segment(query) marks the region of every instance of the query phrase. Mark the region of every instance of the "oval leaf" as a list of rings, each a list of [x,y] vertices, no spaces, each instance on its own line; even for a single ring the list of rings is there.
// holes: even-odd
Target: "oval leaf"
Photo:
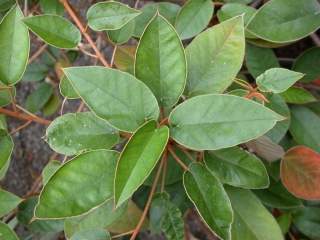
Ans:
[[[19,81],[23,75],[24,71],[25,71],[28,59],[30,46],[28,29],[22,22],[23,14],[18,5],[14,5],[7,13],[3,18],[0,24],[0,41],[1,45],[0,50],[0,81],[7,85],[13,85]]]
[[[230,201],[222,185],[219,181],[206,167],[198,163],[194,163],[189,166],[189,171],[184,172],[183,180],[184,186],[189,198],[194,204],[197,210],[208,226],[211,230],[221,238],[226,240],[231,239],[231,224],[233,220],[233,212],[231,206]]]
[[[158,129],[155,121],[149,121],[138,129],[129,140],[120,156],[116,169],[115,180],[115,199],[116,207],[120,206],[125,201],[131,197],[131,196],[146,179],[152,171],[161,155],[168,141],[169,135],[169,129],[165,126]]]
[[[110,1],[106,2],[100,2],[95,4],[90,7],[87,13],[88,24],[92,29],[96,31],[109,30],[115,30],[119,29],[131,20],[138,16],[141,12],[126,5],[119,2]]]
[[[254,155],[238,147],[234,147],[216,151],[211,151],[205,152],[205,162],[210,171],[221,180],[221,182],[234,186],[251,189],[264,188],[268,187],[269,183],[269,179],[268,174],[265,168],[263,162]]]
[[[0,217],[2,217],[7,214],[15,208],[16,208],[18,204],[23,200],[11,193],[4,190],[0,189]]]
[[[0,239],[7,240],[19,240],[19,239],[15,233],[9,226],[4,223],[0,222]]]
[[[91,209],[101,204],[108,199],[112,198],[113,194],[113,184],[116,162],[118,157],[118,153],[114,151],[102,150],[94,150],[77,156],[60,167],[49,180],[40,194],[38,205],[36,206],[35,213],[36,218],[55,219],[76,216],[87,212]]]
[[[156,99],[148,87],[131,75],[118,70],[101,67],[76,67],[64,69],[65,74],[75,89],[84,101],[96,115],[108,121],[113,126],[121,130],[131,132],[135,131],[137,128],[147,120],[153,119],[157,119],[159,115],[159,107]]]
[[[320,188],[319,184],[320,180],[320,154],[316,152],[311,149],[304,146],[297,146],[288,150],[283,158],[281,162],[281,179],[285,187],[294,195],[300,198],[308,200],[320,200]]]
[[[14,144],[11,137],[10,136],[5,130],[0,129],[0,180],[4,177],[6,173],[10,163],[10,158],[13,150]]]
[[[57,118],[51,123],[46,132],[49,144],[52,149],[57,152],[66,155],[73,155],[80,152],[84,150],[105,149],[110,149],[118,142],[119,138],[118,131],[109,126],[107,122],[96,117],[93,113],[89,112],[85,112],[81,113],[74,113],[66,114],[62,116]]]
[[[214,26],[197,36],[186,49],[186,53],[188,66],[187,89],[189,96],[192,96],[209,93],[222,93],[232,82],[241,68],[244,57],[245,47],[245,42],[243,20],[243,16],[238,16]]]
[[[169,116],[169,122],[171,126],[171,130],[172,138],[181,144],[189,148],[199,150],[215,150],[234,146],[256,138],[264,134],[275,125],[277,121],[284,120],[281,116],[260,104],[237,96],[211,94],[209,95],[197,96],[186,101],[175,108]]]
[[[146,28],[142,36],[136,53],[135,68],[135,76],[146,84],[152,91],[156,97],[160,105],[166,107],[170,107],[176,103],[183,92],[186,80],[186,71],[187,71],[185,55],[183,46],[177,34],[171,24],[167,20],[157,13]]]

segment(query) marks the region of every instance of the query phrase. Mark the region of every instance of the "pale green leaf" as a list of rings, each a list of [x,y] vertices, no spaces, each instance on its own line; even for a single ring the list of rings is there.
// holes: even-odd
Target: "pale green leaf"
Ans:
[[[6,173],[10,163],[10,158],[13,150],[14,144],[11,137],[10,136],[5,130],[1,129],[0,130],[0,180],[4,177]]]
[[[0,217],[2,217],[7,214],[15,208],[16,208],[18,204],[23,200],[19,198],[19,197],[9,192],[2,189],[0,189]]]
[[[156,97],[160,105],[166,107],[170,107],[176,103],[183,92],[185,85],[187,68],[185,55],[183,46],[179,38],[172,25],[164,18],[160,15],[156,14],[144,31],[139,43],[136,54],[135,67],[135,76],[149,87]]]
[[[6,224],[2,222],[0,222],[0,240],[19,240],[19,239],[13,230]]]
[[[78,232],[71,237],[70,240],[111,240],[111,236],[110,235],[107,231],[100,229],[93,229],[95,230],[91,230]]]
[[[92,67],[76,67],[63,69],[65,73],[75,89],[84,101],[96,115],[108,121],[113,126],[121,130],[131,132],[135,131],[138,127],[146,121],[152,119],[156,120],[159,115],[159,107],[155,97],[154,96],[147,86],[133,76],[118,70],[101,67]]]
[[[120,206],[125,201],[131,197],[132,195],[151,173],[162,153],[169,139],[169,129],[165,126],[158,129],[155,121],[149,121],[138,129],[129,140],[120,156],[117,166],[115,177],[115,200],[116,206]]]

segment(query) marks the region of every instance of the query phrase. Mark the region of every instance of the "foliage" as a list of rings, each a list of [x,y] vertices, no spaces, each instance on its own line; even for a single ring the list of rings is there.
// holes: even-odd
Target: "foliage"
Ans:
[[[48,163],[29,194],[22,198],[0,188],[0,240],[19,239],[13,230],[18,223],[29,229],[30,238],[55,239],[63,232],[66,239],[75,240],[85,239],[100,240],[119,238],[134,240],[141,231],[150,230],[152,234],[162,234],[166,239],[181,240],[192,234],[184,218],[193,207],[212,234],[223,240],[282,240],[288,236],[292,239],[320,239],[320,107],[319,102],[320,46],[308,48],[295,59],[279,58],[282,49],[310,35],[319,46],[315,32],[320,26],[320,3],[316,0],[272,0],[266,1],[238,0],[189,0],[179,4],[171,2],[148,3],[129,6],[119,1],[100,1],[85,10],[86,24],[67,0],[24,1],[24,14],[18,1],[5,0],[0,2],[0,146],[0,179],[4,178],[9,167],[16,133],[34,122],[47,126],[45,137],[38,141],[46,141],[56,154]],[[26,83],[35,87],[21,107],[15,100]],[[80,102],[77,112],[63,114],[65,101]],[[4,115],[26,121],[22,126],[12,130]],[[100,48],[101,42],[113,46],[112,58],[107,57]],[[94,64],[80,67],[77,61],[85,55],[93,59]],[[30,50],[30,41],[31,45],[45,43]]]

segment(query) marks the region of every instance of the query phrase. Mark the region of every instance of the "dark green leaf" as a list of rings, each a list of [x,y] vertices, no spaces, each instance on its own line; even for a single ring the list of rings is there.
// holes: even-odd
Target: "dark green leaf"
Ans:
[[[0,129],[0,180],[4,177],[6,173],[10,163],[10,158],[13,150],[14,144],[11,137],[10,136],[5,130]]]
[[[287,103],[298,104],[304,104],[317,101],[316,100],[316,98],[308,91],[303,88],[297,87],[291,87],[286,91],[282,93],[281,94],[281,95]]]
[[[299,210],[293,214],[293,222],[296,227],[304,234],[312,239],[319,239],[320,237],[320,210],[319,208],[311,207],[306,207]]]
[[[63,15],[64,11],[64,7],[63,6],[60,2],[59,0],[40,0],[40,6],[43,13],[48,14]]]
[[[125,201],[131,197],[132,195],[151,173],[162,153],[168,141],[169,135],[169,129],[165,126],[158,129],[155,121],[149,121],[138,129],[130,139],[122,152],[118,162],[115,178],[115,200],[116,206],[120,206]]]
[[[15,0],[1,0],[0,3],[0,12],[5,11],[9,9],[16,3]]]
[[[50,98],[44,106],[42,110],[44,116],[49,116],[57,112],[57,111],[60,106],[60,99],[58,95],[54,93],[53,93]]]
[[[2,222],[0,222],[0,240],[19,240],[19,239],[15,233],[9,226]]]
[[[47,75],[49,70],[48,66],[44,64],[40,63],[32,63],[28,65],[22,79],[24,81],[33,81],[31,82],[43,80]]]
[[[118,30],[108,31],[107,33],[110,40],[117,45],[123,44],[129,41],[133,34],[135,26],[135,21],[132,20],[130,21],[119,29]]]
[[[23,200],[19,198],[19,197],[13,194],[2,189],[0,189],[0,217],[2,217],[7,214],[15,208],[16,208],[18,204]],[[0,236],[1,238],[1,234]]]
[[[26,106],[27,110],[33,113],[34,113],[42,109],[49,100],[52,95],[53,91],[52,85],[45,82],[44,82],[40,84],[37,89],[30,94],[27,98],[26,102]]]
[[[24,18],[23,21],[27,26],[45,42],[58,48],[73,48],[77,46],[81,40],[81,34],[79,30],[70,22],[64,18],[56,15],[44,14],[46,15],[41,15],[30,17]]]
[[[135,68],[135,76],[149,87],[156,97],[160,105],[166,107],[171,107],[176,103],[183,92],[185,86],[187,69],[185,55],[183,46],[179,38],[172,25],[164,18],[157,13],[146,28],[142,36],[136,53]]]
[[[292,217],[290,213],[285,213],[281,215],[277,218],[277,221],[282,231],[282,232],[284,235],[287,234],[290,229],[290,228],[292,221]]]
[[[2,107],[10,104],[12,100],[12,98],[16,95],[16,91],[15,87],[9,88],[5,88],[7,87],[0,82],[0,107]],[[1,87],[4,87],[2,90]]]

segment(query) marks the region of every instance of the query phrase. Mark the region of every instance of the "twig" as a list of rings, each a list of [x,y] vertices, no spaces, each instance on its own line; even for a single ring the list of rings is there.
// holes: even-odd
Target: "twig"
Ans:
[[[111,238],[113,239],[122,237],[128,235],[132,234],[134,231],[135,230],[132,230],[130,231],[116,235],[112,236]]]
[[[320,39],[316,33],[312,33],[310,36],[313,41],[314,42],[316,46],[320,46]]]
[[[28,0],[24,0],[24,16],[27,16],[28,14]]]
[[[76,14],[70,5],[68,1],[69,0],[60,0],[66,10],[70,16],[76,24],[80,30],[82,34],[86,39],[91,46],[95,53],[97,57],[105,67],[110,67],[110,66],[107,62],[102,54],[96,46],[90,35],[86,32],[86,28],[85,28]]]
[[[165,183],[167,171],[168,163],[168,156],[167,158],[168,154],[167,149],[166,149],[163,154],[164,162],[162,175],[161,186],[161,192],[164,192]]]
[[[48,45],[46,44],[42,45],[29,59],[28,64],[32,63],[35,59],[37,59],[38,56],[42,54],[41,53],[45,50],[46,50],[46,49]]]
[[[83,101],[82,100],[77,110],[78,113],[82,111],[85,105]]]
[[[16,133],[17,132],[18,132],[32,123],[32,121],[30,120],[26,122],[20,126],[10,132],[10,135],[12,135]]]
[[[154,195],[161,172],[162,169],[165,161],[165,155],[163,155],[161,162],[159,166],[155,177],[152,185],[151,190],[149,194],[148,199],[141,217],[138,224],[133,232],[132,236],[131,236],[130,240],[135,240],[141,228],[146,217],[146,216],[151,204],[153,195]]]
[[[139,0],[136,0],[134,7],[134,8],[138,8],[139,2]]]
[[[110,62],[110,66],[112,67],[114,63],[115,55],[115,54],[117,50],[117,45],[114,45],[114,47],[111,60]]]
[[[193,162],[194,160],[195,162],[195,160],[191,154],[182,146],[178,144],[176,146],[182,150],[180,151],[184,151],[183,152],[189,159],[190,160]]]
[[[183,162],[175,153],[171,146],[168,146],[168,149],[170,153],[172,156],[181,167],[186,171],[188,170],[188,168]]]
[[[23,114],[25,113],[16,112],[2,108],[0,108],[0,113],[4,114],[8,116],[23,120],[31,121],[39,123],[43,125],[48,125],[52,122],[49,120],[47,120],[33,115]]]
[[[65,104],[67,101],[68,100],[67,97],[65,97],[62,102],[60,110],[60,116],[64,115],[63,114],[63,112]]]
[[[99,58],[95,55],[87,51],[80,45],[78,47],[81,52],[88,56],[92,57],[93,58],[97,58],[95,59]]]

